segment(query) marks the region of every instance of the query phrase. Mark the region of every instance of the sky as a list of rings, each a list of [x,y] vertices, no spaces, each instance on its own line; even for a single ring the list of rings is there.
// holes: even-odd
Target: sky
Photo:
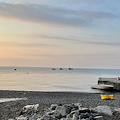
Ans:
[[[47,67],[62,67],[85,68],[120,68],[120,33],[120,0],[0,0],[0,66],[24,66]]]

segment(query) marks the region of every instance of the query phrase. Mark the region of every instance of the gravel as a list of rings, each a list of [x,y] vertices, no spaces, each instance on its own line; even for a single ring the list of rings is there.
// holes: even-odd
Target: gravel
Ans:
[[[42,114],[49,108],[51,104],[62,104],[77,103],[81,103],[83,107],[92,108],[96,107],[100,105],[106,105],[110,107],[113,111],[116,108],[120,108],[120,95],[118,92],[114,93],[112,93],[113,95],[113,100],[101,100],[100,95],[102,94],[98,93],[90,93],[72,92],[49,92],[31,91],[7,91],[1,90],[0,93],[0,99],[3,98],[27,98],[27,100],[22,100],[7,102],[0,103],[0,120],[8,120],[9,118],[13,118],[20,115],[19,114],[20,112],[23,107],[24,106],[30,104],[38,104],[40,105],[39,109],[39,113]],[[120,116],[119,114],[114,112],[112,117],[104,116],[104,120],[120,120]]]

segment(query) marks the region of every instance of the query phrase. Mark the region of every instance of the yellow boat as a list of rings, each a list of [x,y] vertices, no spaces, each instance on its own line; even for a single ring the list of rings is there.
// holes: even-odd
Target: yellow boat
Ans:
[[[113,95],[101,95],[101,99],[104,100],[112,100],[113,99]]]

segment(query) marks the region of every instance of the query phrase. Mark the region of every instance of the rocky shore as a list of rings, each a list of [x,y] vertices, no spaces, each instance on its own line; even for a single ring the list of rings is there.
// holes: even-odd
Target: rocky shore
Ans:
[[[120,120],[120,94],[118,93],[112,93],[113,95],[113,100],[101,100],[100,97],[101,94],[99,93],[87,93],[69,92],[51,92],[23,91],[2,91],[4,90],[0,91],[0,99],[3,98],[28,98],[24,100],[21,99],[21,100],[5,102],[1,102],[0,105],[0,120],[7,120],[11,119],[12,120],[20,119],[20,111],[22,110],[24,106],[29,105],[39,104],[38,111],[33,120],[41,119],[45,120],[43,118],[47,113],[48,117],[47,119],[45,116],[46,120],[52,120],[52,117],[56,119],[67,119],[67,117],[70,113],[71,118],[70,119],[76,118],[76,113],[79,120],[81,115],[86,116],[84,115],[89,116],[89,117],[84,118],[83,116],[81,119],[86,120],[90,117],[92,120],[92,116],[94,117],[101,116],[103,117],[99,119],[108,120]],[[62,112],[61,114],[62,109],[64,111],[68,111],[66,113],[68,114],[61,116]],[[22,116],[21,117],[23,117],[31,117],[26,114]],[[56,107],[54,106],[56,108],[52,108],[53,105],[56,105]],[[84,110],[88,110],[89,111],[84,111]],[[100,112],[100,111],[104,111],[105,112]],[[26,120],[29,119],[27,118],[26,118]],[[69,109],[69,110],[67,109],[68,107]],[[58,110],[57,111],[57,112],[54,111]]]

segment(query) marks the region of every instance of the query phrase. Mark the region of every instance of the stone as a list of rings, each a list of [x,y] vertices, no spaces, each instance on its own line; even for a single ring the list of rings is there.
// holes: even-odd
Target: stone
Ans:
[[[78,110],[80,108],[75,104],[71,104],[70,106],[70,110],[73,111]]]
[[[62,118],[59,120],[68,120],[66,118]]]
[[[95,120],[93,116],[90,116],[88,120]]]
[[[56,104],[59,106],[62,106],[62,104],[60,103]]]
[[[55,110],[58,105],[56,104],[51,104],[50,109],[51,110]]]
[[[70,115],[71,113],[72,115],[77,112],[75,111],[71,111]]]
[[[82,104],[80,103],[74,103],[75,106],[78,106],[78,108],[82,107]]]
[[[79,111],[81,113],[86,113],[86,112],[90,113],[90,109],[86,108],[80,108]]]
[[[35,118],[41,118],[43,116],[40,114],[36,114]]]
[[[61,113],[55,111],[53,115],[54,117],[58,119],[62,118],[62,117]]]
[[[79,114],[75,113],[74,115],[73,113],[73,117],[72,120],[78,120],[79,116]]]
[[[36,118],[31,118],[31,117],[27,120],[36,120]]]
[[[80,113],[79,118],[78,116],[79,120],[85,119],[86,120],[94,120],[94,115],[91,113]]]
[[[57,120],[52,116],[48,115],[44,115],[43,117],[36,119],[39,120]]]
[[[49,112],[45,113],[48,115],[53,115],[55,111],[51,111]]]
[[[93,111],[98,113],[102,113],[106,115],[112,116],[112,112],[109,106],[98,106],[94,108]]]
[[[16,117],[16,120],[29,120],[29,118],[28,117],[18,116],[20,117]]]
[[[72,113],[71,113],[66,116],[67,119],[72,119],[73,118],[73,114],[76,112]]]
[[[68,114],[66,118],[71,118],[72,119],[73,118],[73,114],[75,114],[79,116],[79,111],[72,111],[72,112]]]
[[[93,118],[96,120],[103,120],[103,117],[101,116],[97,116]]]
[[[41,118],[36,119],[39,120],[41,120]]]
[[[120,113],[120,108],[116,108],[113,110]]]
[[[78,110],[79,109],[78,106],[74,106],[71,110],[72,111]]]
[[[57,114],[57,113],[62,115],[62,117],[66,117],[70,112],[69,108],[68,108],[65,106],[58,106],[55,111],[55,114]]]
[[[90,114],[92,113],[84,113],[84,118],[88,118],[93,115]]]
[[[10,120],[16,120],[14,119],[7,119]]]
[[[62,106],[66,109],[67,113],[70,113],[73,106],[69,104],[66,104]]]

